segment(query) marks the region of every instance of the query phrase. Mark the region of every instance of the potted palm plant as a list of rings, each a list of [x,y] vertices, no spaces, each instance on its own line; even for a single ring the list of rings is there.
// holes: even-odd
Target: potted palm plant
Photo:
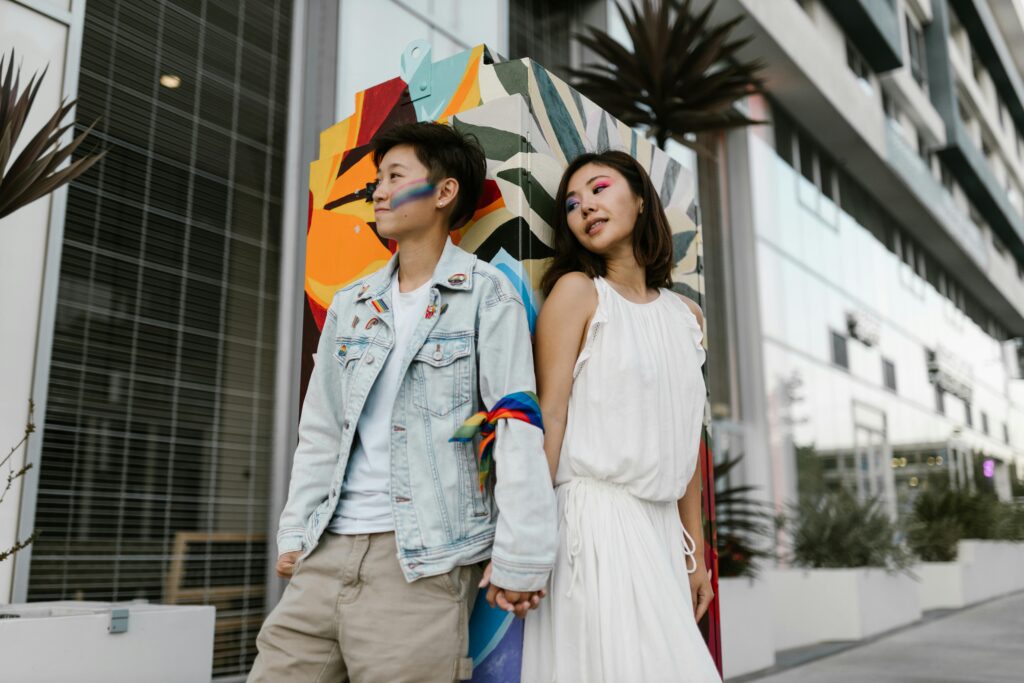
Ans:
[[[908,527],[908,544],[920,561],[915,570],[920,578],[919,589],[922,609],[957,608],[976,603],[995,596],[1024,588],[1024,507],[1018,504],[1001,502],[992,493],[973,493],[953,489],[939,482],[930,482],[931,486],[917,494]]]
[[[830,640],[858,640],[919,620],[921,613],[915,576],[910,572],[911,556],[898,540],[898,530],[876,498],[859,499],[852,493],[842,489],[805,499],[793,506],[783,520],[791,540],[787,558],[792,567],[770,569],[768,577],[772,595],[774,631],[777,648],[784,649]]]
[[[762,89],[764,81],[759,74],[763,66],[759,60],[743,61],[737,54],[750,38],[734,38],[733,33],[743,18],[738,17],[716,26],[710,23],[714,2],[697,15],[692,12],[692,0],[638,0],[627,7],[615,5],[633,45],[622,45],[607,32],[591,27],[576,40],[603,60],[567,71],[572,84],[585,95],[626,124],[646,131],[663,150],[669,139],[701,151],[695,140],[696,134],[758,124],[734,107],[738,100]]]

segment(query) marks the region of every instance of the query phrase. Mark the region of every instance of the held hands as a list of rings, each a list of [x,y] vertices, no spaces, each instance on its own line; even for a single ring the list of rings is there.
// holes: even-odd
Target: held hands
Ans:
[[[281,554],[278,559],[275,567],[277,575],[281,578],[291,578],[295,568],[296,563],[302,551],[292,551]]]
[[[546,596],[546,590],[542,589],[537,591],[510,591],[491,584],[490,579],[492,571],[492,564],[488,562],[479,585],[481,589],[487,587],[486,599],[491,606],[509,612],[513,612],[518,618],[523,619],[528,611],[537,607],[541,599]]]
[[[695,572],[688,574],[692,603],[696,621],[700,621],[708,609],[714,596],[714,592],[712,588],[710,576],[703,562],[699,562]]]

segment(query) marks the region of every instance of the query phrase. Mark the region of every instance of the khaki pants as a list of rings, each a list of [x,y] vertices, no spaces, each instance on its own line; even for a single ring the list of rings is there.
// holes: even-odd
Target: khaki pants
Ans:
[[[248,683],[385,683],[443,683],[471,678],[472,664],[468,658],[468,622],[481,574],[479,566],[458,567],[447,574],[407,582],[399,569],[394,533],[343,536],[326,533],[313,553],[299,564],[281,599],[264,624],[257,639],[258,653]]]

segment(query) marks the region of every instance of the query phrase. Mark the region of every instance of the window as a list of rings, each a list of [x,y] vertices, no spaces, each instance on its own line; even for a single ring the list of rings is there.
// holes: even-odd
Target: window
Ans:
[[[794,158],[794,148],[796,133],[789,119],[776,107],[773,110],[773,119],[776,151],[781,158],[790,166],[795,167]]]
[[[809,181],[813,184],[817,185],[814,167],[815,154],[814,145],[806,134],[801,133],[799,136],[799,162],[801,174]]]
[[[1006,444],[1009,444],[1010,442],[1008,423],[1004,422],[1003,425],[1003,439]]]
[[[1007,250],[1004,244],[994,232],[990,233],[993,246],[995,250],[999,255],[1001,257],[1005,258],[1007,255]]]
[[[927,64],[923,31],[914,22],[909,14],[906,14],[906,23],[908,47],[910,67],[913,78],[922,88],[927,88]]]
[[[945,163],[940,161],[940,176],[941,182],[948,192],[953,193],[954,183],[953,177]]]
[[[989,435],[989,429],[988,418],[987,414],[982,410],[980,414],[981,420],[981,425],[982,431],[985,435]]]
[[[970,402],[964,401],[965,414],[965,418],[966,426],[973,429],[973,411],[972,406]]]
[[[886,116],[890,119],[896,119],[897,117],[896,106],[892,98],[886,90],[882,90],[882,98],[883,110]]]
[[[108,153],[95,170],[70,183],[57,306],[62,311],[53,333],[53,356],[41,450],[35,529],[27,581],[27,601],[174,601],[216,604],[216,638],[208,642],[214,680],[245,675],[256,656],[255,635],[268,607],[264,594],[267,542],[262,536],[276,513],[268,500],[275,393],[275,348],[287,126],[293,2],[189,2],[164,0],[144,3],[85,3],[76,134],[98,117],[97,133]],[[185,74],[177,89],[157,88],[155,74]]]
[[[847,58],[848,66],[857,78],[866,91],[870,93],[873,89],[870,80],[871,71],[866,61],[853,46],[848,40],[846,46]]]
[[[849,365],[847,347],[847,341],[846,337],[835,332],[831,332],[832,363],[837,366],[849,370]]]
[[[838,203],[838,182],[836,178],[836,171],[835,167],[831,161],[824,157],[819,157],[820,183],[820,189],[825,196],[837,203]]]
[[[943,389],[939,386],[935,384],[935,408],[937,412],[944,415],[945,413],[945,408],[944,393]]]
[[[895,368],[894,364],[892,361],[882,358],[883,374],[883,380],[885,387],[891,391],[896,392],[897,390]]]

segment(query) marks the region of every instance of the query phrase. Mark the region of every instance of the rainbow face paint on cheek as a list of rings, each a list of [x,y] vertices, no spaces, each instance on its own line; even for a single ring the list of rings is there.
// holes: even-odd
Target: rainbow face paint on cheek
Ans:
[[[412,181],[409,183],[398,188],[393,195],[390,204],[390,210],[395,210],[406,204],[430,196],[434,191],[436,187],[425,178]]]

